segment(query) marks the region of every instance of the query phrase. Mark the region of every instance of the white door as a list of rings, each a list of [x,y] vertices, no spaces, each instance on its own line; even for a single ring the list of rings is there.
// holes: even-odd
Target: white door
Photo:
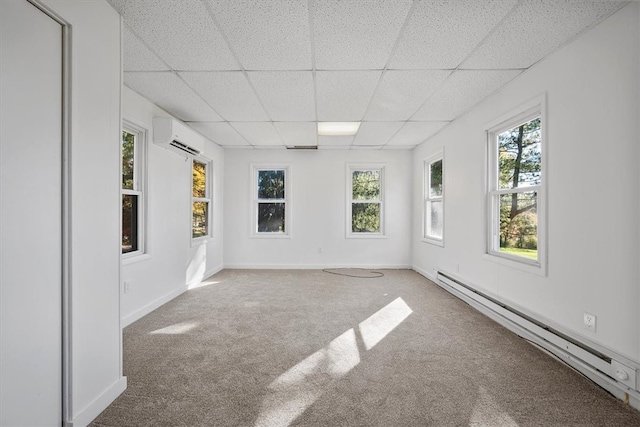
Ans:
[[[0,425],[62,425],[62,326],[61,268],[62,264],[62,179],[62,26],[25,0],[0,0],[0,269]]]

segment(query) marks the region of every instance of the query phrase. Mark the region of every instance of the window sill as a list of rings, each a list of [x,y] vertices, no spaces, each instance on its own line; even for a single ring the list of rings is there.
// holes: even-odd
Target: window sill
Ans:
[[[422,242],[437,246],[442,247],[444,247],[444,241],[442,240],[432,239],[424,237],[422,238]]]
[[[352,239],[385,239],[388,237],[387,236],[381,233],[348,233],[345,238]]]
[[[523,261],[492,252],[490,253],[484,253],[483,259],[493,262],[516,269],[541,276],[546,278],[547,274],[544,263],[536,262],[537,261],[523,259]]]
[[[192,238],[191,241],[191,247],[194,247],[199,246],[203,244],[207,244],[214,239],[213,238],[212,236],[202,236],[204,237]]]
[[[122,265],[128,265],[147,260],[151,259],[151,255],[142,253],[144,254],[142,254],[136,255],[124,257],[125,256],[122,257],[121,262]]]
[[[280,233],[270,233],[264,232],[266,233],[252,233],[251,238],[264,239],[291,239],[291,235],[290,234]]]

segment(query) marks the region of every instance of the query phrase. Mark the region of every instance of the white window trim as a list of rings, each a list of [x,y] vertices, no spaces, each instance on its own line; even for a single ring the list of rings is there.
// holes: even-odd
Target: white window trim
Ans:
[[[213,237],[213,186],[213,162],[210,160],[200,156],[195,157],[190,157],[190,171],[190,183],[189,192],[191,201],[190,208],[189,228],[190,238],[192,245],[201,244],[199,243],[205,242]],[[193,237],[193,202],[208,202],[207,217],[207,233],[203,236]],[[205,189],[206,197],[202,198],[193,197],[193,162],[195,161],[204,164],[206,169],[206,174]]]
[[[120,136],[122,139],[122,132],[125,131],[136,136],[134,156],[134,190],[122,189],[122,143],[120,140],[120,183],[121,195],[120,199],[122,204],[122,195],[139,195],[138,212],[138,250],[126,253],[121,253],[121,259],[123,264],[129,264],[149,258],[147,251],[146,238],[147,234],[146,229],[147,223],[146,219],[147,215],[147,163],[148,131],[144,127],[140,126],[129,120],[123,118]],[[120,223],[120,227],[122,227],[122,217]],[[122,239],[122,228],[120,233]],[[122,216],[122,208],[120,213]]]
[[[548,119],[546,103],[546,93],[524,103],[518,107],[513,109],[514,112],[505,114],[485,126],[487,138],[487,163],[486,234],[486,250],[485,259],[504,265],[546,277],[547,271],[547,191],[548,174],[547,170],[548,144],[547,132],[548,126]],[[502,190],[498,188],[498,170],[496,137],[502,132],[526,122],[538,116],[541,118],[541,185]],[[518,192],[530,192],[537,191],[538,236],[538,261],[507,254],[495,249],[496,234],[499,229],[499,209],[496,205],[496,199],[500,194]]]
[[[282,163],[274,164],[270,163],[264,164],[252,164],[250,182],[252,187],[251,194],[251,205],[252,209],[251,220],[251,230],[250,237],[255,238],[280,239],[289,239],[292,235],[292,222],[291,184],[292,176],[290,164]],[[276,203],[285,203],[285,232],[258,232],[258,204],[261,202]],[[285,174],[285,195],[284,199],[258,199],[258,187],[257,182],[258,176],[258,172],[265,170],[284,170]]]
[[[385,229],[386,231],[385,222],[385,169],[386,165],[383,163],[347,163],[346,168],[346,238],[386,238]],[[380,203],[380,232],[352,232],[352,202],[361,203]],[[352,176],[354,171],[380,171],[380,200],[353,200]]]
[[[422,241],[428,243],[439,246],[444,247],[445,227],[445,222],[444,218],[445,210],[445,172],[444,150],[442,149],[425,159],[423,163],[423,204],[422,208],[423,212],[422,223]],[[427,208],[428,203],[433,200],[438,200],[442,202],[443,210],[443,232],[441,238],[427,235],[427,217],[429,213]],[[430,175],[431,165],[438,161],[442,161],[442,196],[430,197],[430,188],[431,184],[430,179]]]

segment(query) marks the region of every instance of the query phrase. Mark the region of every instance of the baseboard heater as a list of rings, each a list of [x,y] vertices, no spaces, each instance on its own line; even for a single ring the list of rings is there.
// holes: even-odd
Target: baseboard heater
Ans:
[[[460,279],[449,273],[437,270],[436,283],[446,290],[469,304],[476,309],[515,333],[545,349],[620,399],[640,410],[640,366],[634,362],[596,345],[584,342],[545,324],[526,314],[501,302],[496,299],[473,288]]]

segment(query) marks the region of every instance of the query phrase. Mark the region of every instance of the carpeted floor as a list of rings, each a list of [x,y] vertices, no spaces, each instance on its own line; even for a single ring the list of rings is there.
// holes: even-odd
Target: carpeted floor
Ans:
[[[346,277],[317,270],[225,270],[124,329],[124,373],[128,378],[128,389],[94,421],[93,426],[548,426],[640,426],[640,414],[566,366],[485,317],[412,270],[383,270],[384,277],[358,278]]]

